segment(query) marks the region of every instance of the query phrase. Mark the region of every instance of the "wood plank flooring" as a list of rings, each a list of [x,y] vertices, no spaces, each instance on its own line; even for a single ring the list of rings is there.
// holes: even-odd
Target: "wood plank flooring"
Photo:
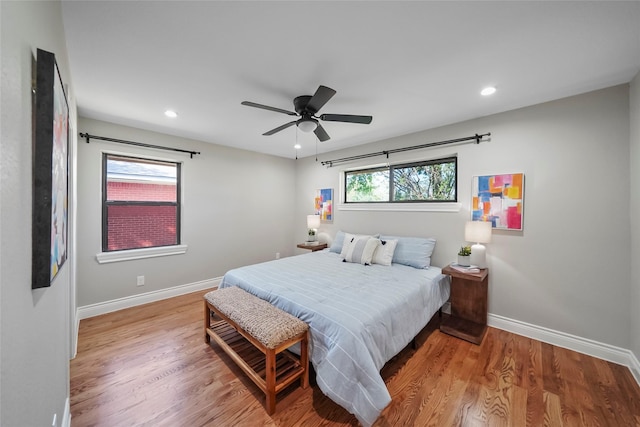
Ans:
[[[206,345],[203,340],[203,291],[80,321],[78,356],[71,363],[71,423],[73,427],[96,426],[280,426],[358,426],[356,418],[325,397],[313,381],[309,389],[290,388],[279,395],[275,414],[269,418],[263,406],[264,395],[216,345]],[[406,348],[383,368],[382,373],[393,400],[376,422],[375,427],[414,426],[640,426],[640,388],[627,368],[490,327],[480,347],[440,333],[433,321],[418,337],[418,349]]]

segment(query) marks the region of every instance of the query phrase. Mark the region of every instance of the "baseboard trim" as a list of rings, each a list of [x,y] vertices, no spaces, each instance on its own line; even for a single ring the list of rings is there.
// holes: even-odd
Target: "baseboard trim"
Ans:
[[[70,398],[68,397],[67,396],[65,403],[65,407],[63,417],[61,421],[61,427],[70,427],[71,425],[70,403]]]
[[[640,364],[634,354],[629,350],[562,332],[516,320],[493,314],[488,314],[488,325],[500,329],[557,346],[622,365],[627,366],[640,386]]]
[[[76,317],[78,324],[80,320],[140,305],[158,301],[169,298],[190,293],[217,287],[223,278],[219,277],[173,287],[169,288],[121,298],[109,301],[78,307]]]
[[[636,354],[631,353],[631,366],[629,366],[630,369],[634,377],[638,383],[639,385],[640,383],[640,363],[635,355]]]
[[[75,314],[74,328],[73,335],[75,338],[73,341],[73,347],[72,352],[71,359],[73,359],[77,356],[78,342],[78,338],[80,322],[79,312],[77,308]]]

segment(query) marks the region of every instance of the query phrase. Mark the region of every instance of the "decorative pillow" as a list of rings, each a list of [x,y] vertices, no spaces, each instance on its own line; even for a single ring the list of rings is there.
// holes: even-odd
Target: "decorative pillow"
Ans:
[[[436,243],[436,240],[432,238],[406,237],[387,236],[381,236],[381,240],[388,240],[397,239],[398,241],[393,257],[392,262],[410,266],[421,269],[429,268],[430,264],[430,259]]]
[[[356,236],[350,233],[346,233],[342,231],[338,231],[335,236],[330,246],[329,251],[339,254],[342,254],[343,246],[345,235]],[[374,235],[369,237],[379,238],[379,234]]]
[[[357,236],[345,233],[345,237],[343,247],[341,254],[343,261],[348,262],[359,263],[365,265],[370,265],[372,260],[373,255],[381,241],[370,236]]]
[[[381,240],[373,256],[372,261],[373,264],[379,264],[383,265],[390,266],[392,262],[394,253],[398,242],[398,240],[391,239],[389,240]]]
[[[342,251],[345,234],[343,231],[338,231],[335,236],[331,245],[329,249],[330,252],[341,254]]]
[[[369,238],[373,236],[363,235],[357,235],[344,232],[346,233],[343,233],[344,238],[343,236],[342,248],[340,252],[340,257],[344,259],[346,258],[346,254],[350,246],[354,242],[354,238]]]

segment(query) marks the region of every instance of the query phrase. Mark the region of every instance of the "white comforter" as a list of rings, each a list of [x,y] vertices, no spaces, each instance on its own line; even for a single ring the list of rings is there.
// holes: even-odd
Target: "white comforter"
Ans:
[[[379,372],[385,363],[405,347],[426,324],[449,297],[448,276],[443,276],[439,268],[418,269],[398,264],[384,266],[375,264],[368,266],[343,262],[337,254],[325,250],[230,270],[224,277],[220,287],[238,286],[288,312],[309,324],[311,339],[311,359],[317,375],[317,384],[328,397],[355,415],[364,426],[370,426],[392,399]]]

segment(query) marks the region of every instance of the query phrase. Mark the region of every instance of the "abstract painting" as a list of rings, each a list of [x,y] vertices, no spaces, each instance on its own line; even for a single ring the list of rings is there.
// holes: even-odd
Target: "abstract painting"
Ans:
[[[473,221],[484,221],[491,222],[494,229],[513,230],[523,230],[524,173],[515,173],[513,174],[487,175],[473,177],[472,190],[472,205],[471,209]]]
[[[53,53],[37,49],[35,105],[35,134],[33,162],[33,186],[32,265],[32,288],[49,287],[67,259],[68,211],[68,166],[69,110],[63,85]]]
[[[316,190],[315,201],[314,213],[320,216],[322,222],[333,222],[333,189],[327,188],[323,189]]]

